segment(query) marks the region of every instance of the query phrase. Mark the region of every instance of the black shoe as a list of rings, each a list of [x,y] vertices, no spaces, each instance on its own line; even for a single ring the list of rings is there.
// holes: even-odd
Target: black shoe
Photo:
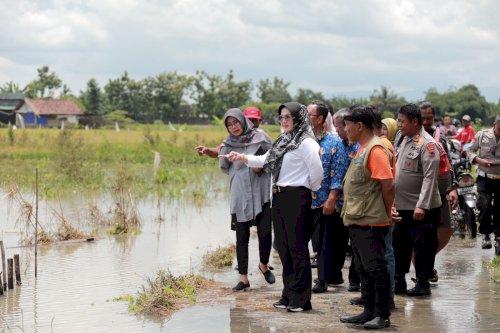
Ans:
[[[395,280],[395,288],[394,293],[397,294],[406,294],[407,290],[407,284],[405,279],[404,276],[402,277],[396,277]]]
[[[277,308],[278,309],[287,309],[288,305],[288,303],[285,299],[281,298],[278,302],[274,303],[273,302],[273,307]]]
[[[407,290],[406,294],[409,296],[426,296],[431,295],[431,293],[430,286],[422,284],[417,282],[417,283],[414,288]]]
[[[246,284],[240,281],[236,286],[232,288],[232,291],[234,292],[247,291],[250,287],[250,283]]]
[[[339,320],[343,323],[362,324],[363,324],[373,319],[373,315],[366,311],[363,312],[357,315],[351,316],[341,316]]]
[[[339,285],[343,285],[344,284],[344,280],[341,278],[339,279],[334,279],[330,281],[328,281],[328,284],[331,285],[335,286]]]
[[[388,319],[384,319],[380,317],[377,317],[365,323],[363,325],[365,329],[379,329],[383,328],[390,327],[390,320]]]
[[[315,293],[322,293],[327,291],[328,289],[328,284],[323,280],[317,280],[315,283],[315,284],[312,289],[312,292]]]
[[[272,284],[276,283],[275,282],[275,277],[273,273],[272,273],[270,268],[268,268],[268,270],[264,272],[261,270],[260,265],[258,267],[261,272],[264,276],[267,283]]]
[[[487,234],[483,236],[482,247],[482,249],[491,249],[492,247],[492,246],[489,234]]]
[[[359,284],[353,283],[349,283],[348,291],[351,292],[356,292],[360,290],[360,288]]]
[[[315,257],[311,259],[311,268],[317,268],[317,263],[318,265],[317,258],[318,257]]]
[[[436,269],[433,269],[433,276],[428,280],[433,283],[437,283],[439,279],[439,277]]]
[[[349,300],[350,304],[353,305],[363,306],[364,304],[365,303],[363,298],[361,297],[354,297]]]
[[[310,302],[309,302],[304,305],[300,307],[288,306],[287,309],[288,312],[302,312],[312,310],[312,306]]]

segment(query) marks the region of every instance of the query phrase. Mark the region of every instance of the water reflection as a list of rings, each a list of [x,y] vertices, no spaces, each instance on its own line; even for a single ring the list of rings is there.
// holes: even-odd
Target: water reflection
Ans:
[[[15,248],[17,233],[3,233],[3,239],[7,247],[7,258],[18,252],[21,256],[23,284],[0,297],[0,332],[203,332],[280,332],[285,326],[293,331],[310,331],[310,323],[313,319],[321,332],[357,331],[357,328],[341,324],[330,314],[338,304],[332,305],[339,295],[358,296],[346,292],[346,288],[337,288],[324,296],[313,295],[313,306],[317,305],[314,313],[294,315],[267,309],[279,294],[280,285],[268,286],[257,271],[258,251],[255,238],[250,243],[250,277],[255,293],[237,298],[230,291],[212,304],[200,304],[176,313],[167,321],[134,316],[128,313],[127,303],[113,302],[113,298],[137,292],[145,282],[145,277],[152,277],[158,269],[165,269],[177,274],[201,271],[201,255],[219,246],[235,242],[234,232],[230,231],[227,197],[216,197],[204,207],[187,205],[178,202],[162,206],[155,200],[138,205],[143,222],[140,234],[133,236],[103,236],[94,242],[87,242],[39,247],[38,279],[34,280],[33,248]],[[438,257],[436,265],[440,276],[439,284],[432,289],[432,297],[419,299],[397,296],[398,309],[392,316],[393,330],[404,332],[458,332],[493,331],[499,328],[500,285],[491,282],[488,271],[481,262],[492,259],[493,251],[482,251],[479,244],[453,239],[450,244]],[[201,272],[232,287],[238,275],[231,267],[219,272]],[[259,301],[264,310],[255,311],[245,306],[264,293],[267,298]],[[272,257],[276,272],[280,271],[278,259]],[[12,230],[12,211],[9,219],[6,230]],[[9,208],[0,206],[0,214]]]
[[[235,307],[230,307],[230,332],[233,333],[243,332],[256,333],[264,333],[275,332],[275,329],[272,323],[261,321],[254,318],[253,314],[246,310],[241,308]],[[266,327],[268,325],[271,327]]]

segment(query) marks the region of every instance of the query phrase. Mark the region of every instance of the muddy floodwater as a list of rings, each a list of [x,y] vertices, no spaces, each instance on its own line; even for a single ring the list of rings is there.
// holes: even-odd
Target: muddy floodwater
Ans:
[[[250,243],[249,277],[252,288],[248,292],[233,294],[230,289],[238,280],[237,273],[232,267],[218,272],[202,271],[201,258],[208,251],[235,241],[235,235],[230,229],[227,197],[219,195],[199,209],[179,202],[161,208],[163,221],[157,220],[158,206],[144,202],[138,205],[142,223],[141,234],[133,236],[102,236],[91,242],[82,242],[59,245],[40,246],[38,256],[38,278],[34,277],[34,248],[16,247],[18,236],[12,222],[0,224],[1,236],[6,247],[7,258],[19,253],[21,258],[22,284],[0,296],[0,332],[349,332],[363,329],[353,325],[339,323],[339,315],[357,313],[362,309],[348,304],[348,299],[359,295],[347,291],[347,282],[342,286],[329,288],[329,292],[312,296],[313,311],[305,313],[288,313],[274,309],[271,304],[279,298],[282,285],[279,259],[273,249],[271,263],[276,269],[277,281],[276,285],[267,285],[257,268],[258,260],[257,239],[253,236]],[[493,250],[480,250],[480,240],[462,240],[454,237],[447,248],[438,255],[436,266],[439,273],[439,282],[432,287],[432,297],[421,298],[395,297],[396,308],[391,317],[393,326],[386,331],[411,332],[489,332],[500,331],[500,285],[492,281],[487,267],[482,263],[493,258]],[[215,289],[200,294],[198,302],[177,312],[170,318],[157,319],[129,314],[126,303],[113,301],[117,297],[136,293],[159,269],[170,270],[173,274],[198,273],[221,282]],[[349,260],[345,261],[344,276],[346,280]],[[4,206],[0,212],[4,216],[11,214]],[[410,279],[414,272],[408,275],[408,286],[413,285]]]

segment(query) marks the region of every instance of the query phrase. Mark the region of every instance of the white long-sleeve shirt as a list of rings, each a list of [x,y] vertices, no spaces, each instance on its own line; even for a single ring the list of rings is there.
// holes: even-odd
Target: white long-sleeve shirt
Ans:
[[[320,188],[323,177],[323,169],[319,153],[320,146],[313,138],[306,138],[301,143],[297,149],[288,152],[284,155],[278,180],[274,183],[279,186],[283,187],[290,186],[304,186],[314,191]],[[265,154],[259,156],[247,155],[249,167],[261,167],[263,166],[269,152]]]

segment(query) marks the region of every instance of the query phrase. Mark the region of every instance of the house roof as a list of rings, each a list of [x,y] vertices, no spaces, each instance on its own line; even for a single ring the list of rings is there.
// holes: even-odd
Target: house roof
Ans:
[[[22,94],[18,93],[0,93],[0,111],[9,112],[13,111],[19,108],[24,102],[24,97]]]
[[[82,115],[84,114],[79,107],[74,101],[70,100],[46,99],[26,99],[25,101],[31,108],[35,114],[39,116],[42,115]]]
[[[0,100],[24,100],[24,95],[20,93],[0,93]]]

